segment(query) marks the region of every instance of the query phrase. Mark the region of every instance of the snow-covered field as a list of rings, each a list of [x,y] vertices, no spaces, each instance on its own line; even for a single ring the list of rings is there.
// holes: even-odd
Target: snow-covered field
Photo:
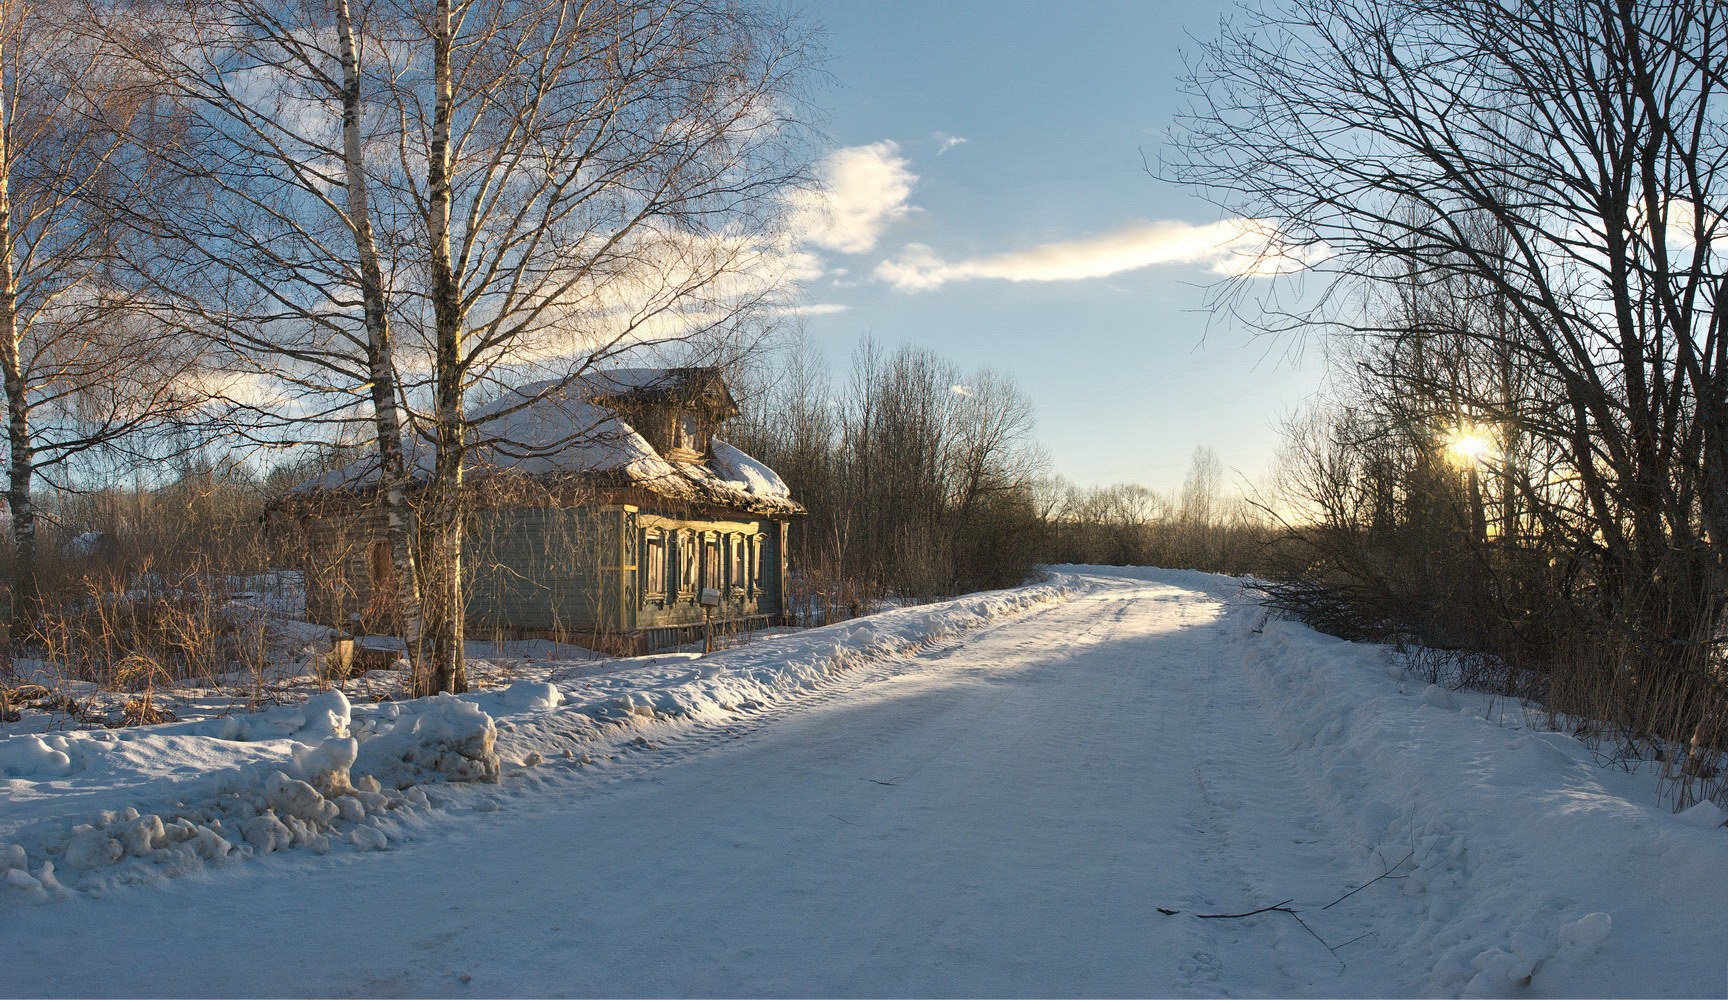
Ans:
[[[1728,992],[1728,832],[1713,804],[1676,816],[1658,807],[1653,777],[1600,768],[1583,746],[1480,699],[1431,688],[1406,674],[1390,650],[1338,641],[1264,616],[1227,578],[1173,571],[1059,567],[1051,583],[882,614],[695,659],[679,657],[558,679],[554,673],[472,697],[360,706],[333,695],[265,713],[123,731],[19,736],[0,741],[0,992],[9,995],[1723,995]]]

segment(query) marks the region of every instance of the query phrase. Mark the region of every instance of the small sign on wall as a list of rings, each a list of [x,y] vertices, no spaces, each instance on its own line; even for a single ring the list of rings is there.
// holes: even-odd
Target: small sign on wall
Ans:
[[[699,600],[699,604],[704,607],[718,607],[721,602],[721,594],[719,590],[714,588],[705,588],[700,591]]]

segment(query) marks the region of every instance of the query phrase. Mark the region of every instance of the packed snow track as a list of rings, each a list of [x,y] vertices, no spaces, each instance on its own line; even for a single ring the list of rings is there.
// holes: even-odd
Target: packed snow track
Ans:
[[[1402,675],[1389,650],[1339,642],[1264,616],[1227,578],[1180,572],[1070,568],[1083,582],[1072,598],[998,619],[942,646],[862,665],[799,697],[618,743],[592,767],[559,757],[447,803],[406,842],[385,851],[289,851],[144,885],[0,911],[0,992],[8,995],[297,996],[786,996],[1721,995],[1728,947],[1728,831],[1657,809],[1645,777],[1601,770],[1575,742]]]

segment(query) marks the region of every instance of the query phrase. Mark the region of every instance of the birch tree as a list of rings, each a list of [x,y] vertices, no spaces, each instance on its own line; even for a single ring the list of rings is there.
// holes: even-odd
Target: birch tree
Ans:
[[[510,0],[436,0],[406,41],[405,51],[429,56],[396,76],[404,122],[400,162],[425,162],[425,174],[402,174],[396,195],[425,241],[421,340],[431,376],[429,411],[424,417],[434,455],[423,525],[435,684],[441,689],[463,690],[462,502],[469,455],[481,446],[520,456],[533,446],[515,436],[513,416],[609,359],[648,343],[659,347],[720,338],[749,328],[800,262],[784,241],[785,192],[800,177],[803,133],[793,112],[809,57],[801,38],[779,17],[736,3],[697,0],[521,3]],[[550,379],[550,388],[472,419],[467,404],[471,391],[529,377]]]
[[[405,645],[416,677],[422,677],[425,655],[419,578],[407,491],[410,478],[403,453],[394,343],[391,328],[384,273],[373,229],[362,122],[364,102],[361,50],[349,0],[331,0],[342,72],[342,167],[347,196],[347,221],[357,257],[360,299],[366,334],[366,354],[387,536],[398,588],[397,600]]]
[[[188,188],[213,192],[196,210],[138,224],[179,248],[151,265],[182,322],[228,348],[234,370],[293,396],[292,419],[353,420],[357,404],[370,404],[374,426],[402,587],[418,582],[432,688],[464,689],[463,515],[472,454],[483,448],[522,457],[535,449],[557,450],[593,429],[570,427],[568,441],[517,440],[517,415],[621,353],[713,340],[751,329],[803,263],[780,223],[805,152],[797,96],[809,58],[803,39],[781,17],[735,2],[440,0],[313,5],[218,0],[151,12],[147,28],[131,7],[117,28],[139,65],[153,65],[197,120],[197,139],[169,158]],[[532,380],[545,389],[472,417],[471,398]],[[418,564],[407,566],[405,486],[411,476]]]
[[[71,44],[65,31],[73,12],[66,5],[10,3],[0,9],[0,373],[6,405],[7,499],[11,520],[12,562],[10,635],[14,646],[27,639],[40,611],[37,486],[96,450],[114,446],[163,419],[185,412],[195,398],[186,379],[196,360],[136,309],[136,290],[117,265],[123,244],[105,207],[119,200],[152,201],[156,195],[152,179],[129,150],[150,140],[140,115],[149,98],[103,48]]]
[[[368,64],[381,40],[369,37],[349,0],[304,4],[195,0],[184,4],[91,6],[86,30],[98,43],[121,53],[187,124],[177,142],[147,149],[165,183],[179,195],[170,205],[116,206],[135,230],[149,236],[151,251],[130,261],[149,289],[158,320],[208,344],[212,367],[221,371],[209,386],[238,417],[228,432],[261,447],[290,447],[326,429],[368,424],[380,474],[379,490],[405,648],[418,685],[425,681],[422,612],[407,463],[390,285],[398,266],[381,251],[369,177],[381,152],[367,132],[389,109],[371,99],[382,84]]]

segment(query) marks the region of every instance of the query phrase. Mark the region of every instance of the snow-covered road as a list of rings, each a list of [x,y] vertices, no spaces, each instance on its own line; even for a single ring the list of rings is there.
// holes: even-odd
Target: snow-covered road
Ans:
[[[594,769],[550,762],[432,820],[413,841],[383,853],[293,851],[113,894],[0,912],[0,993],[15,995],[798,995],[1438,995],[1507,984],[1522,994],[1718,994],[1723,991],[1722,868],[1644,887],[1655,899],[1626,902],[1584,874],[1563,887],[1551,866],[1473,802],[1455,803],[1467,817],[1424,814],[1424,800],[1374,788],[1399,770],[1366,766],[1360,780],[1334,775],[1367,710],[1310,725],[1285,699],[1326,699],[1328,676],[1291,677],[1277,665],[1320,649],[1365,650],[1306,633],[1250,632],[1252,609],[1227,604],[1235,585],[1218,577],[1149,571],[1094,578],[1077,598],[1004,619],[921,655],[869,663],[802,697],[733,716],[729,724],[674,727]],[[1420,760],[1479,785],[1505,785],[1470,740],[1492,748],[1524,736],[1389,677],[1381,660],[1374,679],[1385,761]],[[1649,868],[1722,859],[1728,831],[1692,828],[1596,786],[1570,787],[1572,822],[1642,830],[1635,863]],[[1542,743],[1529,759],[1550,787],[1578,777]],[[1192,914],[1242,911],[1287,901],[1301,913],[1200,920]],[[1638,877],[1625,858],[1573,857],[1567,864]],[[1614,935],[1600,954],[1587,913],[1613,912]],[[1513,912],[1489,892],[1517,892],[1532,908]],[[1324,909],[1381,870],[1391,875]],[[1605,834],[1582,842],[1586,850],[1619,843]]]

